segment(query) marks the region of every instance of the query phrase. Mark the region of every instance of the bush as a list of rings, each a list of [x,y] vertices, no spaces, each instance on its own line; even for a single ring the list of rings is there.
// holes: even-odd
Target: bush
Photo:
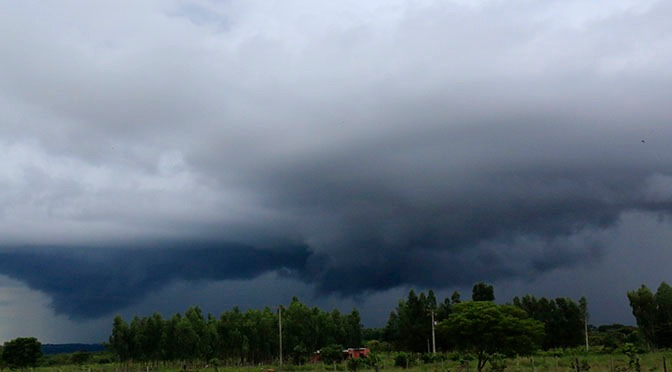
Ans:
[[[26,338],[19,338],[6,342],[3,349],[2,357],[3,363],[12,368],[19,368],[34,367],[42,356],[41,348],[41,344],[35,337],[28,337]]]
[[[320,360],[323,362],[328,364],[339,363],[343,360],[343,348],[341,345],[333,344],[323,347],[320,351]]]
[[[347,360],[347,366],[348,370],[354,372],[361,368],[364,368],[368,367],[368,363],[367,358],[352,358]]]
[[[406,368],[410,367],[414,364],[415,360],[415,359],[412,354],[404,352],[400,352],[395,355],[394,360],[395,366]]]
[[[439,362],[444,361],[447,359],[447,355],[440,353],[423,353],[420,358],[424,364],[430,364]]]
[[[505,356],[501,354],[496,354],[492,355],[489,361],[490,366],[490,370],[493,372],[504,372],[508,365],[507,366],[507,361]]]
[[[79,351],[72,353],[70,356],[70,362],[73,364],[81,365],[90,362],[93,356],[91,353],[83,351]]]
[[[572,361],[572,369],[577,370],[577,362],[578,364],[578,370],[582,371],[586,371],[590,370],[591,367],[588,361],[589,360],[583,359],[579,361],[578,358]]]
[[[374,368],[380,364],[381,360],[380,355],[379,357],[377,353],[369,353],[369,355],[368,356],[363,358],[365,365],[369,368]]]

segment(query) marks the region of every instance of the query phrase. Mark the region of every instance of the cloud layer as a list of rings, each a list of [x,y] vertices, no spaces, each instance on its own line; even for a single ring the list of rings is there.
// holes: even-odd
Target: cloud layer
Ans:
[[[467,285],[478,280],[532,278],[557,269],[595,262],[611,252],[602,239],[628,212],[668,215],[672,207],[672,152],[666,138],[672,138],[671,84],[672,34],[666,16],[672,8],[664,1],[570,2],[437,2],[383,1],[326,3],[294,1],[284,2],[136,1],[93,5],[86,2],[50,8],[26,2],[10,4],[0,17],[5,36],[0,41],[0,112],[4,119],[0,131],[0,241],[2,245],[0,271],[52,296],[55,311],[77,317],[94,317],[126,306],[176,280],[218,280],[252,278],[267,272],[280,272],[308,283],[320,293],[359,295],[407,285],[441,288]],[[142,241],[164,242],[150,250]]]

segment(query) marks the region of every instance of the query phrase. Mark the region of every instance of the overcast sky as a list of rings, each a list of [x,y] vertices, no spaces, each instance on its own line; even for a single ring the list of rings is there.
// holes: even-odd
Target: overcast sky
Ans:
[[[671,281],[672,201],[672,1],[554,1],[376,1],[130,0],[126,1],[10,1],[0,3],[0,341],[33,335],[45,342],[93,342],[108,339],[113,315],[146,315],[158,310],[167,316],[196,304],[215,315],[236,305],[255,308],[286,303],[295,295],[312,306],[361,310],[365,326],[381,326],[408,289],[436,289],[440,299],[459,289],[466,298],[475,281],[493,282],[499,302],[517,295],[588,297],[593,323],[633,323],[625,292],[644,283],[655,289],[662,280]]]

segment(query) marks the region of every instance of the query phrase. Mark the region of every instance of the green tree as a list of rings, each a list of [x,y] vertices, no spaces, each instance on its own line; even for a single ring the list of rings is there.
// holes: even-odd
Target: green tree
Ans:
[[[431,338],[431,311],[436,308],[436,301],[432,292],[428,296],[421,292],[419,296],[411,289],[406,300],[400,300],[395,312],[391,313],[385,328],[385,334],[386,340],[394,344],[397,350],[419,352],[427,351],[427,343]]]
[[[310,355],[324,345],[316,345],[314,334],[315,332],[314,312],[307,306],[299,301],[297,297],[294,297],[289,305],[283,313],[283,341],[285,349],[287,350],[290,358],[296,364],[304,364]]]
[[[361,318],[357,309],[353,309],[351,313],[345,317],[344,321],[344,326],[346,333],[346,345],[349,347],[362,347],[362,329]]]
[[[481,282],[479,282],[473,286],[472,291],[472,301],[495,301],[494,290],[494,286]]]
[[[530,317],[543,323],[545,328],[545,336],[541,346],[545,349],[575,347],[581,345],[584,340],[584,316],[580,305],[568,298],[557,298],[553,300],[549,300],[545,298],[538,299],[530,295],[525,295],[522,299],[517,297],[513,298],[513,305],[525,311]]]
[[[11,368],[21,368],[34,367],[37,363],[38,359],[42,356],[41,348],[41,344],[35,337],[28,337],[26,338],[17,338],[5,343],[2,352],[2,359],[4,363]]]
[[[658,348],[668,348],[672,347],[672,287],[665,282],[662,282],[659,286],[654,297],[655,297],[656,307],[655,330],[655,335]]]
[[[629,291],[627,294],[633,314],[636,320],[637,325],[650,348],[655,348],[656,344],[655,330],[656,326],[656,317],[657,313],[656,302],[654,295],[644,284],[637,291]]]
[[[498,305],[489,301],[474,301],[456,304],[450,316],[439,324],[437,331],[444,334],[451,339],[456,348],[472,353],[478,357],[477,370],[481,371],[493,354],[500,353],[505,355],[528,354],[536,350],[544,336],[544,328],[541,322],[528,318],[524,311],[512,305]]]
[[[192,323],[186,317],[182,317],[180,321],[177,324],[175,330],[175,342],[177,353],[177,358],[181,360],[187,360],[192,361],[198,358],[199,352],[200,338]]]
[[[147,319],[144,329],[144,333],[142,341],[146,356],[150,360],[156,362],[160,361],[162,358],[162,345],[164,329],[164,321],[160,313],[155,313]]]
[[[131,353],[131,333],[128,325],[119,314],[113,320],[112,334],[109,338],[109,342],[110,348],[120,361],[124,362],[130,359]]]
[[[331,364],[334,363],[340,363],[343,359],[343,346],[338,344],[334,344],[323,347],[320,351],[320,359],[325,363]]]
[[[588,324],[589,314],[587,301],[585,297],[581,297],[579,301],[579,306],[584,325],[584,333],[585,345],[586,351],[589,351],[589,343]]]

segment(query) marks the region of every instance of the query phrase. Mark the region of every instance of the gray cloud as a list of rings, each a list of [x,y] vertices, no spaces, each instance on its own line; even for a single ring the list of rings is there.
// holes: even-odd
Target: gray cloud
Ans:
[[[592,6],[571,2],[422,2],[327,3],[294,1],[285,3],[180,1],[163,3],[137,2],[45,8],[25,3],[9,5],[0,20],[7,31],[0,42],[0,112],[5,121],[0,128],[0,166],[7,171],[0,175],[0,233],[5,246],[89,246],[93,255],[140,240],[235,242],[264,257],[276,255],[276,246],[295,246],[292,276],[322,292],[357,296],[409,285],[446,288],[467,285],[477,280],[524,280],[588,263],[596,264],[612,253],[606,235],[627,215],[669,215],[672,153],[666,139],[671,137],[669,24],[670,4],[660,1],[618,1]],[[8,263],[1,271],[53,296],[55,310],[77,316],[95,316],[115,307],[92,308],[96,303],[78,291],[66,301],[62,294],[75,281],[56,289],[46,285],[53,278],[80,275],[48,264],[37,274],[27,263],[29,258],[43,260],[51,249],[3,251]],[[202,276],[174,269],[140,283],[134,295],[119,301],[117,307],[128,306],[173,280],[226,280],[239,277],[238,268],[209,266]],[[183,251],[165,249],[167,265],[194,258]],[[206,253],[193,250],[191,255],[235,254],[226,245]],[[282,266],[270,265],[241,277],[252,278]],[[99,283],[109,279],[80,272],[83,277]],[[122,261],[110,256],[104,265],[117,266]],[[69,250],[55,252],[75,261]],[[103,265],[83,260],[81,267]]]

